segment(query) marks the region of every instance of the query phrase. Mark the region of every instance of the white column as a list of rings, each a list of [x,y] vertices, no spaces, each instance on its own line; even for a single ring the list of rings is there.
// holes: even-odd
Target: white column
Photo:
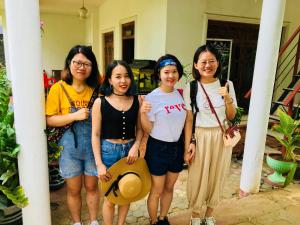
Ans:
[[[252,87],[252,91],[248,119],[247,131],[246,136],[244,157],[242,170],[240,188],[244,193],[255,193],[259,191],[262,167],[265,145],[269,115],[272,97],[273,87],[274,82],[281,34],[286,0],[264,0],[263,2],[257,49]]]
[[[21,149],[18,160],[20,180],[21,185],[24,187],[26,195],[29,199],[29,205],[23,209],[23,225],[51,225],[50,209],[47,158],[46,143],[44,131],[45,126],[44,99],[42,72],[40,23],[39,10],[39,0],[5,0],[6,24],[7,31],[10,68],[12,83],[14,101],[15,123],[17,141],[20,145]]]

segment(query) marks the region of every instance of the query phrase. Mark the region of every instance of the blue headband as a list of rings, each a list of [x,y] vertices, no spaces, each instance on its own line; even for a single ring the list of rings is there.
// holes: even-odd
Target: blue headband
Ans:
[[[177,66],[176,62],[174,60],[170,59],[166,59],[162,61],[159,63],[159,68],[160,68],[170,65]]]

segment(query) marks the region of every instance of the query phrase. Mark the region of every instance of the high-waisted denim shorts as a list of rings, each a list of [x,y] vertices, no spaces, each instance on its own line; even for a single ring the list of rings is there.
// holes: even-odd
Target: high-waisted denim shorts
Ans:
[[[122,158],[128,156],[128,153],[134,143],[134,140],[132,140],[124,144],[114,143],[111,142],[104,139],[102,139],[101,142],[101,158],[103,163],[107,168],[107,169],[113,165],[116,162]]]
[[[150,173],[157,176],[165,175],[168,171],[171,172],[178,173],[183,170],[183,161],[184,163],[183,155],[184,151],[182,138],[177,142],[167,142],[159,140],[149,136],[147,144],[145,159],[147,163]]]

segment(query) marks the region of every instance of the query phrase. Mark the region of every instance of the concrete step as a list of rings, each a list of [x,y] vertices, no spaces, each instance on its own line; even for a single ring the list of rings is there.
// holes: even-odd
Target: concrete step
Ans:
[[[280,105],[287,107],[287,106],[282,104],[284,103],[281,101],[273,101],[273,104],[277,104]],[[292,107],[296,108],[300,108],[300,105],[298,104],[294,104],[294,106]]]
[[[295,89],[293,88],[283,88],[283,90],[289,91],[293,91]],[[300,93],[300,90],[297,92]]]

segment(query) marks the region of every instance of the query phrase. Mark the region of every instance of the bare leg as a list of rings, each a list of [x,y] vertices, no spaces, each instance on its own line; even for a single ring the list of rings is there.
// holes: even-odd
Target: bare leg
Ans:
[[[98,178],[95,176],[89,176],[85,175],[84,178],[84,184],[86,191],[86,200],[89,213],[89,217],[90,221],[97,220],[97,218],[99,207],[100,198],[98,186]]]
[[[211,217],[214,209],[209,207],[208,206],[205,214],[205,217]]]
[[[150,193],[148,197],[147,203],[149,215],[151,222],[153,223],[157,221],[157,215],[159,200],[163,192],[165,181],[166,176],[157,176],[151,175],[151,179],[152,183]]]
[[[200,218],[200,214],[195,212],[192,212],[192,218]]]
[[[127,205],[118,206],[118,225],[123,225],[125,223],[126,217],[128,213],[130,206],[129,204]]]
[[[105,198],[104,200],[103,207],[103,214],[102,212],[103,217],[103,221],[105,225],[113,225],[113,222],[115,207],[116,206]]]
[[[81,197],[82,179],[82,175],[66,179],[67,191],[67,202],[69,210],[71,214],[72,219],[74,223],[79,222],[81,222],[81,211],[82,201]]]
[[[179,175],[179,173],[175,173],[169,172],[166,175],[166,177],[163,192],[160,199],[160,219],[162,219],[166,216],[168,212],[173,198],[173,194],[174,186]]]

